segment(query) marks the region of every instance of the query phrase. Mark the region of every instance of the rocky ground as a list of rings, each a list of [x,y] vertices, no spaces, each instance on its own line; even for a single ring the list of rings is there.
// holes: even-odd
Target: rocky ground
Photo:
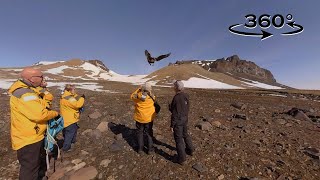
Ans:
[[[56,160],[56,172],[52,173],[54,163],[51,160],[50,179],[175,179],[249,179],[253,180],[274,179],[282,180],[299,179],[307,180],[320,179],[320,127],[320,97],[316,95],[280,92],[244,90],[240,91],[216,90],[204,90],[188,89],[191,105],[189,120],[189,131],[196,149],[193,157],[187,156],[187,163],[183,166],[173,163],[172,159],[176,152],[172,134],[169,127],[170,114],[166,106],[173,96],[173,89],[156,87],[155,92],[163,109],[154,122],[154,135],[157,140],[155,146],[157,152],[153,155],[144,154],[139,156],[135,151],[136,144],[135,135],[135,123],[132,118],[134,109],[130,94],[137,87],[125,84],[108,82],[104,83],[105,89],[116,91],[117,93],[96,92],[78,89],[80,94],[85,93],[86,97],[85,111],[81,117],[77,143],[73,146],[72,151],[63,155],[63,161]],[[11,149],[10,136],[10,122],[9,97],[1,90],[0,100],[1,104],[0,112],[2,116],[0,123],[1,136],[0,141],[0,179],[18,179],[19,164],[16,157],[16,152]],[[59,90],[52,88],[56,98],[54,104],[55,109],[58,109],[58,102]]]

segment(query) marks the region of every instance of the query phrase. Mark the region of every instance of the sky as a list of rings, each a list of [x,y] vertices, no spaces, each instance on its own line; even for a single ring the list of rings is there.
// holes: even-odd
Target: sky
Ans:
[[[0,67],[16,67],[27,66],[40,61],[54,61],[78,58],[86,60],[93,59],[102,60],[109,69],[121,74],[148,74],[178,60],[203,59],[215,59],[237,55],[242,59],[252,61],[262,67],[271,71],[278,82],[292,87],[306,89],[320,89],[320,61],[319,57],[320,51],[320,22],[318,9],[320,1],[316,0],[301,1],[281,0],[256,1],[252,0],[166,0],[159,1],[151,0],[56,0],[52,1],[34,0],[1,0],[0,5]],[[253,13],[258,19],[260,15],[265,14],[273,15],[279,14],[286,18],[286,14],[291,14],[295,23],[304,27],[304,32],[291,36],[282,36],[281,33],[294,30],[286,25],[278,30],[271,26],[265,30],[275,35],[262,41],[257,37],[248,37],[231,34],[228,29],[230,25],[248,23],[245,16]],[[171,52],[170,57],[151,66],[146,61],[144,53],[145,48],[154,56]],[[259,26],[253,29],[246,29],[241,26],[236,29],[239,31],[261,32]],[[285,23],[290,22],[285,19]]]

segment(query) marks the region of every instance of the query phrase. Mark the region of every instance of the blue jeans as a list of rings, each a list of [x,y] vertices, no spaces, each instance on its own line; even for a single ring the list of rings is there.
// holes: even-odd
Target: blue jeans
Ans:
[[[75,123],[72,124],[67,127],[63,129],[63,133],[64,141],[62,149],[64,151],[68,151],[71,147],[71,143],[75,143],[76,142],[76,138],[78,127],[79,126]]]

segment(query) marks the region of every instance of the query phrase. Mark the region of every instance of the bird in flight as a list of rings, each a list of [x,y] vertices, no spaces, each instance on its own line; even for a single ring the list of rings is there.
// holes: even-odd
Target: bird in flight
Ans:
[[[170,56],[171,53],[166,54],[158,56],[159,57],[152,57],[150,53],[146,50],[145,51],[145,55],[147,58],[147,60],[150,65],[154,64],[155,61],[159,61]]]

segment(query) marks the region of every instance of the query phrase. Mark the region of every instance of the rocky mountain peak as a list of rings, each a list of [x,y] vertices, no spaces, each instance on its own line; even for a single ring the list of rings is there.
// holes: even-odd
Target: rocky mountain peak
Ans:
[[[236,63],[240,61],[240,59],[238,55],[234,55],[229,57],[225,60],[233,63]],[[223,59],[224,59],[224,58],[223,57]]]
[[[197,64],[208,71],[215,72],[219,72],[230,75],[236,78],[241,78],[268,83],[272,83],[270,84],[276,83],[276,81],[272,73],[268,70],[260,67],[253,62],[251,61],[243,60],[242,61],[238,55],[233,55],[231,56],[226,58],[222,58],[214,60],[186,60],[178,61],[174,64],[176,65],[183,64]]]
[[[110,71],[109,70],[105,64],[100,60],[87,60],[87,62],[92,64],[106,71]]]

